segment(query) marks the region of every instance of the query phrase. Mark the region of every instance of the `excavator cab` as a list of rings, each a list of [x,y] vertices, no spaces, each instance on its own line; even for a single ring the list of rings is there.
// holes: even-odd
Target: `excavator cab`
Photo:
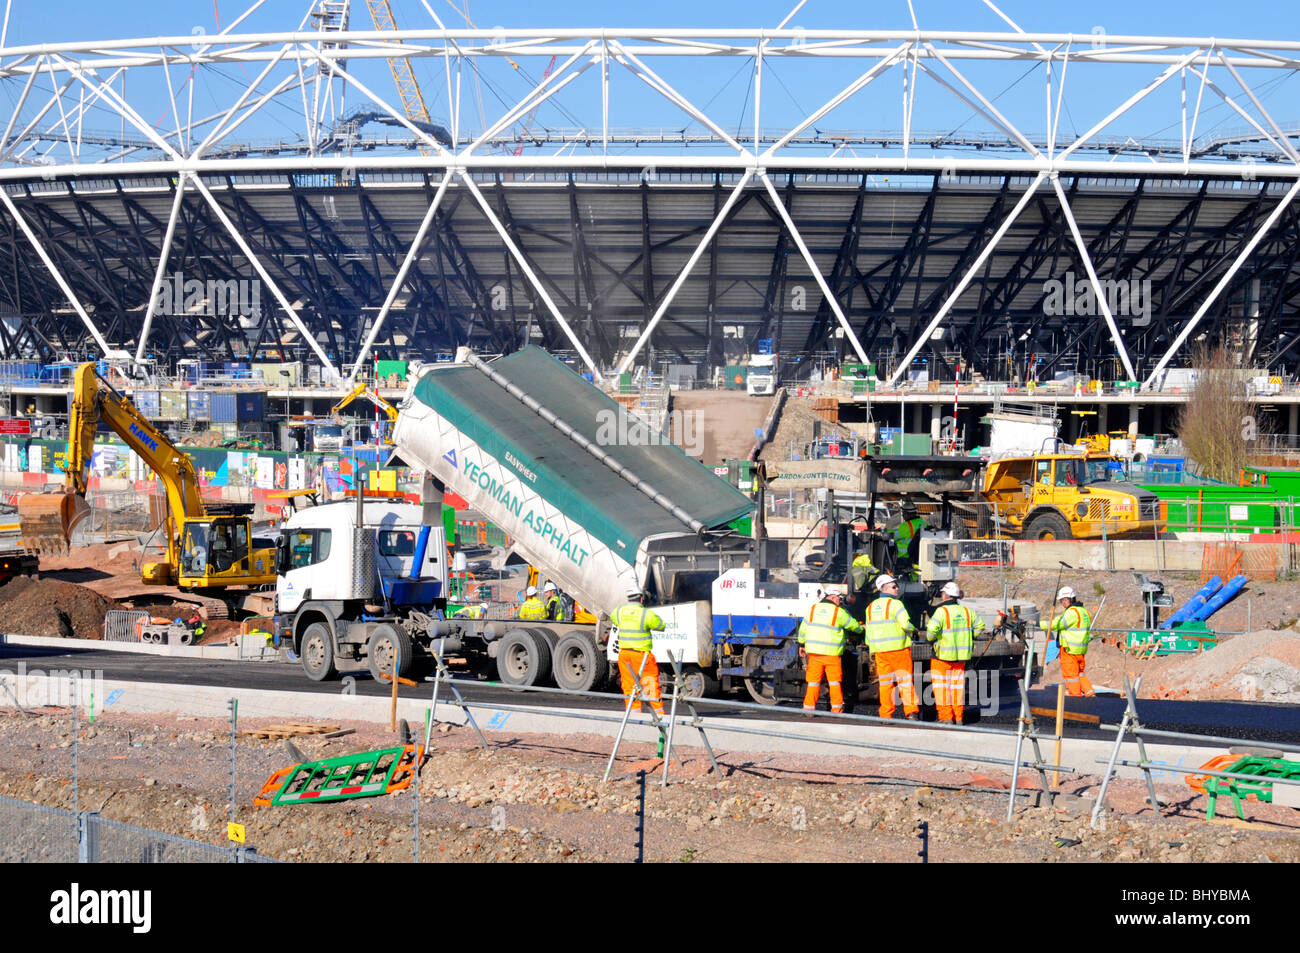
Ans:
[[[253,549],[249,520],[242,516],[215,516],[184,521],[180,537],[180,585],[184,587],[223,586],[233,584],[259,585],[273,583],[275,579],[274,549]]]

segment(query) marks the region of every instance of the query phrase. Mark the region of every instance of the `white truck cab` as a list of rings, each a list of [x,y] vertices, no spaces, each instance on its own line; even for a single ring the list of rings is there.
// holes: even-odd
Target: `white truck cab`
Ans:
[[[276,628],[280,638],[300,653],[309,677],[319,680],[347,667],[391,671],[391,654],[402,652],[402,671],[415,659],[411,638],[429,617],[440,615],[447,596],[448,566],[443,527],[423,525],[423,506],[386,501],[346,501],[317,506],[298,512],[283,524],[277,543]],[[388,661],[375,661],[381,652]]]

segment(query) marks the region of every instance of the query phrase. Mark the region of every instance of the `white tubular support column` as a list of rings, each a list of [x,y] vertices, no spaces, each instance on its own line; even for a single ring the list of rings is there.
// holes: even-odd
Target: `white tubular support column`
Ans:
[[[444,176],[419,227],[412,243],[394,279],[387,296],[371,328],[361,349],[358,353],[348,378],[348,385],[353,384],[369,353],[404,283],[411,267],[418,256],[426,236],[447,189],[453,173],[449,170]]]
[[[1093,264],[1064,191],[1059,182],[1059,176],[1052,175],[1052,183],[1093,289],[1096,299],[1110,332],[1114,344],[1130,381],[1136,381],[1136,376],[1128,354],[1104,293],[1102,289]]]
[[[91,320],[88,314],[53,260],[41,244],[38,238],[5,189],[0,186],[0,200],[26,237],[102,351],[107,356],[111,349]]]
[[[1230,282],[1240,268],[1300,191],[1300,179],[1297,180],[1277,205],[1221,278],[1147,378],[1143,382],[1143,388],[1149,388],[1161,372],[1182,347],[1194,329]]]
[[[755,170],[747,170],[743,175],[724,203],[661,301],[650,321],[643,330],[632,348],[618,366],[617,374],[626,372],[665,314],[701,256],[709,246],[737,200],[753,176]]]
[[[975,276],[983,267],[1000,241],[1027,205],[1047,175],[1039,172],[976,259],[963,275],[957,286],[944,302],[930,323],[886,382],[886,386],[892,386],[906,371],[912,361],[930,339]]]
[[[333,379],[341,377],[340,373],[315,337],[303,322],[292,305],[215,198],[197,175],[193,179],[193,183],[257,273],[321,362]]]
[[[596,380],[602,379],[601,372],[565,318],[525,257],[476,184],[468,171],[460,170],[459,176],[473,196],[535,291],[539,295],[586,365],[592,372]]]
[[[862,346],[791,217],[769,176],[763,171],[760,176],[785,226],[800,252],[833,313],[862,363],[869,363],[868,358]]]
[[[159,260],[150,295],[135,357],[136,364],[143,361],[153,320],[159,309],[159,292],[170,255],[170,251],[183,202],[187,176],[183,174],[177,177],[176,192],[160,250]]]

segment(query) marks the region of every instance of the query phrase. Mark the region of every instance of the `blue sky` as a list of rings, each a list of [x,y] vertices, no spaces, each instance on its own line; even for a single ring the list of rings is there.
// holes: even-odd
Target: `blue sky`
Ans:
[[[1239,0],[1230,6],[1205,2],[1099,0],[1086,4],[1052,4],[1034,0],[1005,0],[998,5],[1024,29],[1089,35],[1099,28],[1109,34],[1141,33],[1194,36],[1300,39],[1300,5],[1272,0]],[[134,0],[118,3],[65,0],[13,0],[8,44],[216,32],[246,9],[251,0]],[[662,0],[651,5],[573,0],[543,3],[508,0],[472,0],[467,12],[479,27],[656,27],[776,26],[797,0],[755,0],[723,4]],[[861,70],[861,64],[810,63],[805,60],[773,64],[764,92],[764,125],[780,125],[809,112]],[[740,62],[694,62],[665,63],[662,75],[726,125],[748,124],[751,90]],[[1159,70],[1149,66],[1077,72],[1067,90],[1063,131],[1082,131]],[[805,28],[911,28],[907,1],[809,0],[789,24]],[[1043,78],[1012,66],[974,66],[968,75],[992,95],[1032,133],[1045,128]],[[901,129],[900,96],[892,78],[822,123],[822,128]],[[919,26],[936,29],[1001,30],[1008,29],[981,0],[913,0]],[[615,126],[680,127],[690,120],[625,76],[616,97],[621,110],[610,121]],[[1177,83],[1173,83],[1110,131],[1135,136],[1177,136]],[[593,70],[565,93],[564,110],[543,105],[536,122],[552,126],[599,126],[599,97]],[[917,129],[980,131],[987,128],[982,120],[971,121],[969,110],[936,86],[922,87]],[[498,60],[479,84],[486,115],[527,88],[525,80]],[[271,0],[240,29],[285,30],[297,27],[309,5],[305,0]],[[1262,100],[1280,122],[1300,121],[1300,80],[1279,79],[1258,89]],[[416,64],[435,121],[448,121],[446,84],[436,63],[426,59]],[[228,104],[242,77],[234,72],[224,77],[209,77],[196,98],[196,111]],[[251,138],[289,134],[294,124],[271,110],[243,130]],[[419,0],[391,0],[400,25],[418,27],[432,22]],[[1213,97],[1205,104],[1214,106],[1197,134],[1245,124]],[[391,80],[380,61],[357,68],[357,74],[381,93],[392,95]],[[133,103],[144,98],[150,119],[167,113],[167,101],[160,85],[159,90],[132,90]],[[448,0],[428,0],[446,25],[464,25],[462,17]],[[362,0],[355,0],[354,26],[370,24]],[[528,74],[539,77],[546,63],[535,59],[523,63]],[[467,127],[479,125],[472,99],[465,104]],[[13,102],[12,80],[0,89]]]

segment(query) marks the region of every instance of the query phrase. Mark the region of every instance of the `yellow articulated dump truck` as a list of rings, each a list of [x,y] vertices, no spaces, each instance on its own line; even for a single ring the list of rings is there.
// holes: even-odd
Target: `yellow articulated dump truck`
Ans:
[[[1119,463],[1108,455],[1063,447],[1059,451],[997,456],[986,465],[975,536],[988,537],[996,535],[1038,540],[1152,537],[1157,531],[1160,509],[1156,495],[1139,487],[1115,480],[1111,465]]]

